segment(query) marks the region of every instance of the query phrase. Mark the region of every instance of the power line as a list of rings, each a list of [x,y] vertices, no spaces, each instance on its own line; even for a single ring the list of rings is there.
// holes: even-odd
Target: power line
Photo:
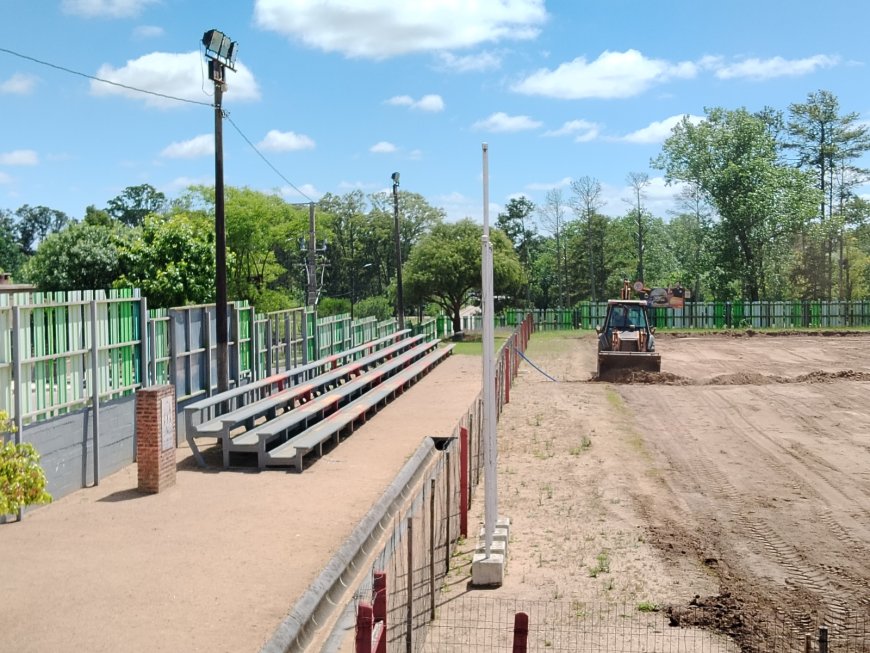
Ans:
[[[131,86],[90,75],[55,64],[32,57],[4,48],[0,48],[0,52],[2,52],[52,68],[71,74],[83,77],[88,79],[137,92],[175,101],[210,107],[214,104],[174,96]]]
[[[295,185],[286,178],[259,150],[248,138],[234,122],[226,112],[223,117],[234,127],[239,134],[261,159],[283,180],[296,191],[310,202],[314,202],[314,200],[308,196]]]
[[[14,51],[0,47],[0,51],[26,60],[71,74],[129,90],[170,100],[214,108],[214,104],[205,102],[187,99],[135,87],[90,75],[48,62]],[[272,170],[286,183],[302,196],[310,202],[314,201],[281,173],[259,150],[225,112],[224,116],[248,145],[266,164]]]

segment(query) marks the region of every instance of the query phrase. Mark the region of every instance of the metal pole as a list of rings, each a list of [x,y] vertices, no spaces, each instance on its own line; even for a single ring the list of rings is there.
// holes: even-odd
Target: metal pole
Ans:
[[[446,500],[445,502],[446,508],[445,531],[445,574],[449,573],[450,568],[451,546],[451,519],[452,497],[451,491],[452,487],[451,479],[452,473],[452,458],[449,449],[446,453],[446,487],[445,494]]]
[[[430,552],[430,577],[429,582],[430,604],[430,620],[435,620],[435,493],[436,481],[433,477],[430,482],[430,540],[429,544]]]
[[[100,478],[99,459],[99,387],[98,366],[99,362],[98,351],[97,302],[93,299],[90,303],[91,335],[91,357],[92,379],[91,395],[92,411],[92,430],[94,486],[98,486]]]
[[[315,306],[317,301],[316,255],[315,213],[315,206],[312,201],[309,205],[309,235],[307,257],[307,269],[308,273],[307,280],[307,305]]]
[[[495,395],[494,335],[493,267],[492,256],[492,247],[489,238],[488,146],[484,142],[482,146],[483,160],[483,213],[484,219],[482,243],[483,353],[483,437],[485,504],[485,552],[487,559],[490,555],[495,525],[498,517],[497,490],[496,403],[499,399]]]
[[[407,520],[407,535],[408,539],[407,554],[408,573],[407,578],[406,623],[406,649],[407,653],[412,653],[413,649],[412,643],[414,594],[413,581],[413,518],[408,517]]]
[[[398,173],[394,173],[393,179],[394,227],[395,250],[397,277],[397,312],[398,330],[404,329],[404,305],[403,300],[402,267],[399,218],[398,191],[399,184],[398,177]]]
[[[218,394],[229,389],[228,333],[227,322],[227,290],[226,247],[222,136],[222,107],[223,79],[225,67],[216,61],[213,61],[214,71],[220,70],[219,79],[215,79],[215,215],[216,245],[216,310]]]

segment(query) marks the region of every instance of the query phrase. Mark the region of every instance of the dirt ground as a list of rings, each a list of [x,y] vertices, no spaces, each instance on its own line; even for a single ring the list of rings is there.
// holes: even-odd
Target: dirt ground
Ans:
[[[98,487],[82,490],[27,514],[22,522],[0,525],[0,556],[3,578],[0,588],[0,651],[9,653],[76,651],[103,652],[258,651],[427,435],[448,435],[480,391],[481,358],[452,355],[408,391],[318,461],[313,461],[301,474],[272,470],[264,473],[197,469],[188,450],[179,448],[177,486],[157,495],[138,494],[136,464],[104,479]]]
[[[694,602],[714,607],[720,619],[710,625],[741,640],[747,624],[773,606],[799,627],[813,614],[838,629],[870,615],[870,335],[658,338],[663,372],[606,384],[589,381],[595,366],[593,337],[575,333],[534,335],[527,355],[559,382],[551,382],[524,362],[499,425],[499,512],[513,521],[504,586],[495,591],[472,590],[467,583],[475,537],[464,543],[443,593],[431,643],[460,599],[526,600],[552,604],[624,606],[611,616],[618,623],[643,606],[670,610],[673,618],[692,626],[685,608]],[[202,472],[182,449],[177,488],[153,497],[136,493],[136,466],[28,515],[24,522],[0,527],[4,580],[0,594],[0,651],[256,651],[427,434],[448,434],[480,389],[480,357],[454,355],[394,404],[303,473]],[[483,514],[483,487],[474,498],[475,516]],[[729,640],[702,650],[738,650]],[[640,646],[608,646],[606,650],[664,650]],[[577,645],[556,646],[546,650],[581,650]],[[670,644],[665,650],[696,650]]]
[[[870,646],[870,401],[870,334],[790,335],[659,337],[656,341],[663,360],[661,374],[639,374],[614,384],[590,381],[595,368],[595,335],[535,334],[527,356],[559,382],[553,383],[526,364],[522,365],[499,426],[499,513],[513,519],[505,583],[499,590],[473,590],[467,585],[470,553],[477,541],[467,543],[441,607],[446,624],[452,621],[451,606],[477,598],[622,605],[630,612],[657,606],[683,625],[692,625],[690,604],[708,606],[717,618],[701,625],[732,635],[734,645],[748,645],[751,627],[777,610],[779,626],[809,633],[817,623],[826,623],[832,632],[847,633]],[[483,508],[483,492],[473,502],[479,517]],[[607,650],[631,650],[611,643]]]

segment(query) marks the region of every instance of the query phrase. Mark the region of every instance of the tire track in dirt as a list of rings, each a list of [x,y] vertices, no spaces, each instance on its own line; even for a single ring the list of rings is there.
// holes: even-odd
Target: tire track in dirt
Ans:
[[[845,629],[851,610],[837,592],[845,592],[853,602],[861,603],[862,594],[854,589],[855,585],[861,586],[861,579],[844,576],[837,567],[815,565],[798,549],[764,520],[753,516],[755,505],[733,485],[726,474],[709,457],[702,446],[696,446],[689,452],[686,442],[689,431],[683,428],[683,433],[678,451],[683,473],[679,475],[683,483],[688,479],[695,492],[702,495],[724,498],[728,512],[736,526],[764,553],[786,571],[791,582],[819,597],[829,606],[829,623],[839,629]],[[739,446],[755,449],[743,453],[747,457],[761,457],[765,466],[776,471],[776,476],[783,476],[793,488],[816,495],[792,468],[782,462],[782,454],[791,454],[777,443],[746,414],[741,402],[730,401],[724,393],[712,388],[692,393],[696,401],[694,413],[698,415],[707,413],[713,423],[730,425],[730,431],[740,438]],[[660,405],[663,398],[669,406],[657,413],[672,416],[680,414],[673,397],[663,396],[652,388],[650,392],[656,401],[643,403]],[[654,432],[676,434],[673,422],[663,423],[658,417],[653,417]],[[666,454],[671,462],[675,462],[674,448],[670,448]],[[798,611],[789,610],[793,619],[803,621]],[[841,534],[845,531],[839,523],[833,534]],[[649,413],[645,420],[650,423]]]

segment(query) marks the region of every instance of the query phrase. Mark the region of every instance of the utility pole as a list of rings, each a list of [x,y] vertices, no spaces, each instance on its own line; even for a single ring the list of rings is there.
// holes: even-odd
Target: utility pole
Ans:
[[[309,205],[309,233],[307,259],[307,263],[306,267],[308,272],[307,279],[307,305],[316,306],[318,292],[316,270],[316,244],[315,221],[315,206],[312,201]]]
[[[229,364],[228,349],[226,243],[223,158],[222,143],[222,97],[225,86],[225,68],[235,71],[235,60],[238,48],[237,43],[218,30],[208,30],[203,36],[202,42],[206,49],[206,56],[209,60],[209,77],[215,85],[215,214],[216,312],[217,350],[217,371],[218,393],[226,391],[229,386]]]
[[[399,219],[398,191],[400,175],[400,172],[394,172],[391,177],[393,182],[394,222],[395,249],[397,272],[397,312],[398,330],[404,329],[404,309],[402,279],[402,266]]]

